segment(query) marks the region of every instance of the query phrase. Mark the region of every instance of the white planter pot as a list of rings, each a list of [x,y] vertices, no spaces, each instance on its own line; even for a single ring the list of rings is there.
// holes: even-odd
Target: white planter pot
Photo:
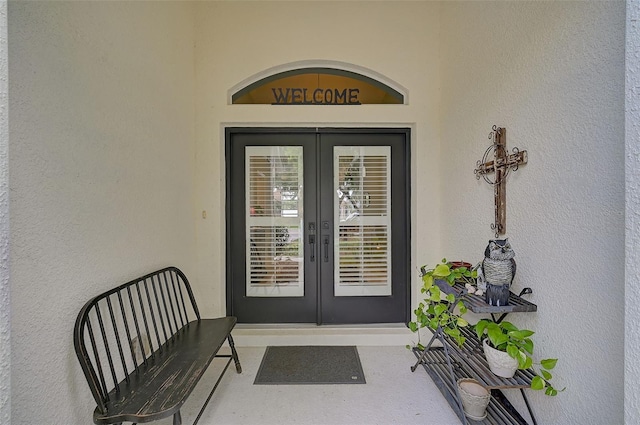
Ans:
[[[459,391],[465,415],[471,419],[479,421],[486,417],[486,408],[490,399],[490,392],[475,379],[467,378],[462,378],[457,381]]]
[[[491,371],[496,375],[502,377],[509,378],[513,377],[518,367],[518,361],[510,356],[505,352],[496,349],[488,345],[486,338],[483,342],[483,346],[485,357],[489,365]]]

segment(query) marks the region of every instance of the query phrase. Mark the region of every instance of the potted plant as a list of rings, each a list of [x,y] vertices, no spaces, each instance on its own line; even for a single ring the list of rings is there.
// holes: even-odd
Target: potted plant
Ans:
[[[458,389],[463,407],[464,412],[467,417],[476,421],[482,421],[486,416],[486,407],[488,406],[491,396],[490,391],[475,379],[469,378],[459,378],[457,382]]]
[[[492,372],[499,376],[511,378],[517,369],[527,369],[532,368],[536,374],[531,383],[531,388],[535,390],[545,389],[545,395],[554,396],[559,392],[549,383],[553,376],[550,372],[556,365],[558,359],[543,359],[535,368],[532,357],[534,346],[532,339],[533,331],[525,329],[520,329],[508,321],[497,322],[489,319],[481,319],[475,326],[476,333],[479,339],[483,341],[483,347],[485,351],[485,356]],[[512,372],[505,371],[509,367],[508,363],[511,363]]]
[[[456,341],[459,346],[463,345],[466,339],[460,332],[460,328],[468,326],[468,322],[462,316],[468,311],[461,299],[467,294],[465,290],[460,298],[451,293],[442,298],[442,293],[435,280],[442,280],[453,286],[457,280],[467,283],[473,282],[477,276],[476,271],[466,267],[466,263],[452,263],[443,258],[441,263],[432,268],[422,267],[422,278],[423,284],[421,291],[425,296],[424,301],[419,303],[418,308],[414,311],[416,319],[408,324],[409,328],[415,333],[421,328],[427,327],[435,331],[440,326],[444,333]],[[420,350],[425,348],[418,343]]]

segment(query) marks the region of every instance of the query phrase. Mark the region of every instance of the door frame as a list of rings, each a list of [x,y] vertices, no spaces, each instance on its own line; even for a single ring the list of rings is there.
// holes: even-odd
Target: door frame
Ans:
[[[225,132],[225,200],[225,247],[226,251],[225,262],[226,315],[233,315],[233,299],[234,293],[233,282],[231,250],[231,241],[229,236],[231,232],[231,224],[229,219],[231,212],[231,204],[228,197],[231,192],[231,169],[229,163],[232,134],[239,133],[267,134],[272,133],[306,133],[315,134],[319,133],[366,134],[405,134],[406,142],[404,149],[405,165],[403,172],[406,184],[404,188],[406,204],[404,221],[406,225],[406,238],[404,248],[409,257],[406,263],[405,277],[407,276],[404,304],[405,315],[404,323],[409,322],[411,315],[412,282],[411,273],[411,161],[411,128],[407,127],[302,127],[251,127],[229,126],[224,128]]]

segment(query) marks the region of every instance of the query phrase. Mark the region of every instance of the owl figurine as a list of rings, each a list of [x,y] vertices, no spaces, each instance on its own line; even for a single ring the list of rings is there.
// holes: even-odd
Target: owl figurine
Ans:
[[[507,239],[497,239],[495,240],[490,240],[485,250],[485,257],[482,263],[482,273],[486,282],[486,288],[485,299],[488,304],[494,306],[504,306],[508,304],[510,287],[516,272],[516,263],[514,259],[515,253]]]

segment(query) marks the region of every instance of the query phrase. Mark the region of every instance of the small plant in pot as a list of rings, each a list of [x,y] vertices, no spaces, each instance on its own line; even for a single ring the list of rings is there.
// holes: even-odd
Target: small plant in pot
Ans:
[[[532,339],[533,331],[525,329],[520,329],[508,321],[497,322],[483,318],[475,326],[476,333],[479,339],[483,341],[485,356],[492,372],[499,376],[511,378],[517,369],[527,369],[532,368],[536,374],[531,383],[531,388],[535,390],[545,390],[545,395],[555,396],[559,391],[554,388],[551,383],[552,375],[550,371],[555,367],[558,359],[543,359],[535,368],[532,357],[534,346]]]
[[[442,280],[453,286],[457,280],[467,283],[473,282],[477,276],[477,272],[461,264],[448,262],[444,258],[441,263],[437,264],[434,268],[429,269],[425,266],[422,267],[422,278],[423,284],[421,291],[425,296],[424,301],[419,303],[418,307],[414,312],[416,319],[408,324],[409,328],[415,333],[421,328],[427,327],[435,331],[440,326],[445,334],[454,339],[459,346],[463,345],[466,339],[460,332],[460,328],[468,326],[468,322],[462,316],[468,311],[462,301],[463,296],[458,298],[453,294],[447,294],[443,299],[442,292],[435,282],[437,280]],[[420,350],[425,348],[418,343]]]

